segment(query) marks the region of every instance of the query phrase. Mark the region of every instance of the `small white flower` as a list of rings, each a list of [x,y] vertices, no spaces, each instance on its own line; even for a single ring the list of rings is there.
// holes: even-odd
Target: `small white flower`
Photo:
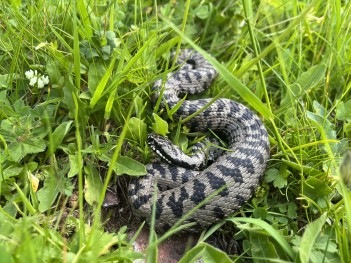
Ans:
[[[30,86],[34,86],[36,83],[38,86],[38,88],[42,88],[46,85],[49,84],[49,77],[47,76],[41,75],[39,72],[39,75],[37,70],[29,70],[25,72],[25,74],[26,78],[30,80],[29,84]]]
[[[25,72],[25,75],[27,79],[32,79],[34,77],[34,73],[33,70],[29,70]]]
[[[38,82],[38,87],[39,89],[44,87],[45,84],[44,83],[42,79],[42,77],[38,78],[37,84]]]
[[[41,80],[43,81],[44,85],[50,84],[49,83],[49,77],[47,76],[41,76]]]
[[[38,78],[35,76],[33,76],[30,80],[30,81],[29,85],[32,86],[34,86],[37,82]]]

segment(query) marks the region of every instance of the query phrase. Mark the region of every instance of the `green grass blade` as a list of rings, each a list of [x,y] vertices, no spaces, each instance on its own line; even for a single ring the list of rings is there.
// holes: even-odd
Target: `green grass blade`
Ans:
[[[83,27],[84,29],[84,37],[90,40],[93,34],[92,29],[92,23],[90,19],[90,14],[89,16],[88,10],[91,12],[90,8],[88,4],[87,3],[86,5],[84,0],[78,0],[78,9]]]
[[[76,87],[79,91],[80,89],[81,80],[80,73],[80,68],[81,64],[80,59],[79,38],[78,31],[79,30],[78,21],[76,14],[77,3],[78,2],[74,1],[74,5],[73,12],[74,10],[73,17],[73,50],[74,64],[75,84]]]
[[[85,240],[85,229],[84,216],[83,189],[83,171],[82,163],[83,165],[82,150],[82,140],[80,132],[79,114],[80,114],[78,103],[78,100],[73,92],[72,93],[72,98],[73,98],[76,110],[75,113],[75,125],[76,131],[75,136],[76,134],[77,148],[77,156],[78,178],[78,186],[79,194],[78,198],[79,206],[79,220],[80,224],[79,233],[79,244],[80,248],[82,248],[84,244]]]
[[[319,234],[327,218],[327,214],[325,212],[322,216],[313,222],[309,223],[307,226],[303,236],[299,245],[299,261],[297,262],[306,263],[310,262],[310,256],[312,249]]]
[[[100,99],[108,81],[111,76],[112,72],[113,71],[115,62],[118,56],[118,52],[114,52],[112,59],[109,66],[104,75],[101,79],[90,102],[90,107],[93,108],[99,100]]]
[[[36,213],[36,209],[33,207],[31,203],[26,196],[19,186],[15,183],[14,184],[14,185],[23,203],[30,213],[30,214],[34,214]]]

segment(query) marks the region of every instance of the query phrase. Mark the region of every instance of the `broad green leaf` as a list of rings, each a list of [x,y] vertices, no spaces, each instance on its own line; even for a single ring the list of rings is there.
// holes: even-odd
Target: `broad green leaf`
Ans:
[[[121,175],[126,174],[134,176],[141,176],[146,174],[146,170],[145,166],[137,161],[126,156],[119,156],[117,162],[118,163],[114,166],[114,170],[117,175]]]
[[[1,97],[0,99],[0,105],[1,107],[0,116],[1,118],[4,113],[4,116],[15,116],[16,114],[14,110],[13,110],[11,106],[9,106],[9,102],[1,101]],[[1,104],[5,103],[6,103],[5,105],[1,105]]]
[[[80,169],[79,164],[78,155],[76,154],[72,155],[69,155],[70,171],[69,169],[68,176],[69,178],[74,176],[77,175]]]
[[[207,19],[210,14],[210,11],[207,5],[202,5],[200,6],[195,9],[195,13],[197,17],[204,20],[205,19]]]
[[[259,218],[263,220],[265,220],[267,218],[268,214],[267,210],[261,207],[256,207],[253,212],[253,214],[255,218]]]
[[[141,119],[142,117],[142,115],[147,104],[148,103],[145,103],[143,99],[137,94],[133,94],[133,101],[136,114],[137,118]]]
[[[310,262],[310,256],[311,252],[316,240],[319,235],[322,228],[327,218],[327,214],[325,212],[321,217],[316,220],[315,221],[308,224],[301,240],[299,247],[299,262],[303,263],[307,263]]]
[[[275,216],[275,220],[280,223],[285,225],[288,224],[288,219],[285,217],[281,217],[277,216],[276,218]]]
[[[54,153],[59,146],[61,145],[63,140],[65,136],[69,131],[72,125],[73,121],[67,121],[62,123],[55,129],[55,130],[52,134],[52,143],[49,148],[51,153]]]
[[[34,139],[28,139],[22,142],[13,142],[8,145],[9,154],[12,160],[16,162],[19,162],[22,158],[28,154],[38,153],[44,151],[46,147],[45,143],[43,139],[38,139],[32,138]]]
[[[268,232],[266,233],[271,236],[281,247],[284,251],[290,258],[292,261],[295,257],[295,253],[296,254],[293,249],[286,240],[283,235],[279,232],[272,226],[266,222],[262,220],[253,218],[239,217],[231,217],[226,220],[234,223],[238,223],[242,222],[254,224]]]
[[[205,248],[202,258],[203,257],[204,262],[210,263],[215,262],[231,263],[232,262],[229,257],[225,252],[220,250],[209,244],[205,243],[204,242]]]
[[[201,258],[202,260],[201,262],[207,263],[218,262],[225,263],[229,263],[233,262],[228,256],[226,253],[216,248],[209,244],[205,243],[200,243],[193,248],[191,249],[180,259],[179,263],[196,262],[198,262],[196,260]]]
[[[336,117],[338,120],[345,121],[351,121],[351,100],[346,101],[348,102],[342,102],[344,101],[339,102],[339,103],[336,108]]]
[[[40,212],[44,212],[48,210],[52,206],[56,199],[58,194],[59,194],[59,186],[58,181],[56,177],[52,175],[49,175],[44,181],[44,187],[38,190],[37,195],[37,196],[39,203],[39,207],[38,207]]]
[[[127,138],[133,141],[139,141],[141,145],[144,145],[147,135],[147,127],[146,123],[142,120],[138,118],[134,117],[131,117],[125,125],[127,125],[128,129],[127,127],[126,138]]]
[[[12,177],[17,176],[21,174],[23,170],[23,167],[15,166],[16,165],[12,165],[8,167],[2,171],[2,172],[4,179],[6,179]],[[2,181],[2,177],[0,177],[0,181]]]
[[[16,216],[18,212],[18,204],[17,206],[18,195],[13,195],[6,203],[3,207],[3,211],[7,213],[9,215],[13,217],[17,217]],[[0,211],[0,215],[2,214]],[[2,221],[1,221],[2,223],[4,222]],[[1,206],[0,209],[1,211]],[[6,218],[7,220],[7,217]]]
[[[155,113],[153,113],[153,117],[155,121],[156,122],[152,123],[152,130],[156,133],[165,136],[169,133],[168,127],[168,123],[165,121]]]
[[[279,177],[279,170],[276,168],[271,168],[267,170],[266,170],[265,174],[264,179],[266,182],[273,182],[275,180],[278,175]]]
[[[16,113],[24,117],[30,115],[32,112],[31,106],[25,105],[24,101],[19,99],[20,100],[15,101],[13,107]]]
[[[189,141],[188,137],[184,134],[183,133],[179,133],[179,136],[177,141],[173,141],[179,146],[183,152],[187,153],[187,149],[188,151],[190,150],[189,145]]]
[[[8,99],[7,92],[7,90],[4,90],[0,92],[0,102],[1,110],[3,110],[4,105],[9,106],[11,105]],[[11,115],[9,116],[11,116],[15,115],[13,114]],[[11,108],[12,112],[14,111]]]
[[[101,255],[105,254],[109,251],[112,246],[116,245],[120,242],[121,242],[125,239],[127,235],[118,233],[119,234],[113,233],[109,233],[98,228],[97,228],[93,230],[95,231],[89,231],[89,235],[94,235],[92,236],[91,251],[95,251],[96,255]],[[97,257],[95,262],[98,262]]]
[[[100,64],[96,63],[94,63],[90,65],[88,72],[88,88],[91,94],[95,94],[94,93],[98,86],[106,71],[105,67]]]
[[[28,162],[26,165],[26,169],[31,172],[32,172],[36,171],[38,167],[38,163],[36,162]]]
[[[325,64],[319,64],[309,68],[309,70],[308,71],[303,73],[295,83],[299,86],[301,90],[306,90],[314,86],[320,81],[324,78],[327,67]]]
[[[249,234],[251,246],[251,251],[253,258],[259,258],[264,262],[268,262],[269,260],[282,258],[277,254],[276,248],[267,235],[251,231]]]
[[[84,170],[86,174],[85,180],[84,195],[86,201],[91,205],[97,204],[99,201],[103,188],[103,184],[101,180],[99,172],[94,167],[93,165],[89,165],[84,167]]]
[[[297,205],[294,203],[289,203],[288,206],[287,216],[291,219],[296,219],[297,217]]]
[[[317,84],[324,78],[326,69],[326,65],[324,64],[320,64],[310,68],[309,70],[301,74],[301,76],[296,81],[296,82],[289,86],[287,88],[285,96],[282,100],[281,103],[281,108],[284,109],[292,104],[292,102],[298,99],[312,88]]]
[[[64,79],[60,71],[60,67],[57,65],[59,64],[58,61],[53,61],[55,62],[49,62],[46,67],[46,70],[48,74],[50,81],[51,84],[52,82],[52,86],[56,88],[62,86],[64,83]]]
[[[308,177],[303,183],[303,190],[302,194],[315,201],[319,198],[328,196],[332,191],[332,189],[328,186],[327,182],[324,182],[314,177]]]
[[[286,166],[287,165],[281,165],[279,170],[275,168],[271,168],[266,171],[265,174],[264,180],[267,182],[273,182],[273,185],[278,188],[280,189],[286,186],[287,184],[287,178],[289,174],[289,172]]]

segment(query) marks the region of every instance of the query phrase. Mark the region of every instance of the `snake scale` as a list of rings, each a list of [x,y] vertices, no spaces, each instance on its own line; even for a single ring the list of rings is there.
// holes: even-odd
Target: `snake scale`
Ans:
[[[193,131],[202,132],[211,131],[219,135],[228,144],[228,149],[210,165],[201,170],[199,167],[203,161],[204,154],[196,153],[190,156],[184,154],[179,148],[163,137],[152,133],[148,137],[148,144],[165,162],[157,161],[147,165],[147,175],[136,179],[130,183],[128,191],[129,201],[135,214],[150,223],[152,213],[154,189],[157,190],[155,203],[156,209],[155,229],[159,232],[164,232],[174,225],[177,221],[210,195],[214,193],[204,204],[187,218],[183,223],[195,222],[196,226],[192,227],[189,231],[206,228],[236,211],[254,194],[266,167],[270,150],[267,132],[261,121],[251,110],[239,103],[225,98],[219,98],[184,124]],[[165,103],[171,109],[187,94],[194,94],[202,92],[209,87],[218,74],[212,65],[199,53],[190,49],[185,49],[177,56],[177,63],[180,67],[177,71],[168,73],[166,81],[159,80],[154,83],[153,90],[154,94],[153,99],[154,104],[162,93],[161,107],[165,107]],[[197,100],[184,100],[173,116],[174,122],[185,118],[201,109],[209,103],[211,99],[199,99]]]

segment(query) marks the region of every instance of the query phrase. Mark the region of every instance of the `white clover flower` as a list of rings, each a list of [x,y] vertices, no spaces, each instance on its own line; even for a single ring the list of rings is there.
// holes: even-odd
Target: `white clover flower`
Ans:
[[[25,72],[25,75],[27,79],[32,79],[34,77],[34,73],[33,70],[29,70]]]
[[[38,87],[39,89],[44,87],[44,83],[41,77],[39,78],[38,79],[37,84],[38,82]]]
[[[49,77],[47,76],[43,76],[45,75],[41,76],[41,80],[43,81],[44,85],[50,84],[49,83]]]
[[[36,70],[29,70],[25,72],[25,74],[26,78],[30,80],[29,85],[31,86],[35,86],[36,83],[38,86],[38,88],[42,88],[46,85],[49,84],[49,77],[44,75],[38,74],[38,71]]]
[[[30,81],[29,85],[32,86],[34,86],[37,82],[38,79],[37,76],[33,76],[30,80]]]

